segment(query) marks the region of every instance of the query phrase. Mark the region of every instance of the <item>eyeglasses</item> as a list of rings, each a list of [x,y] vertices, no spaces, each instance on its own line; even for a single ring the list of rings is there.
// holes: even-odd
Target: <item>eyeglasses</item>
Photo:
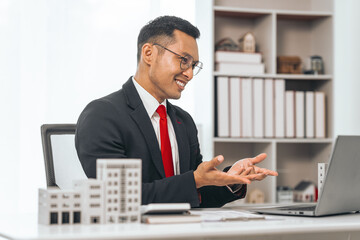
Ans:
[[[194,76],[198,74],[202,68],[203,67],[203,63],[199,61],[194,61],[193,57],[189,55],[181,56],[180,54],[176,53],[165,47],[159,44],[155,43],[152,45],[156,45],[176,55],[181,59],[180,64],[180,68],[184,71],[190,68],[191,67],[193,71],[193,74]]]

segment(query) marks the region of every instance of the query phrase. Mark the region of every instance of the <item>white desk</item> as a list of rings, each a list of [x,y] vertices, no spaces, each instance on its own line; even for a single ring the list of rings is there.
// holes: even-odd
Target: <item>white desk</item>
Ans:
[[[54,239],[74,240],[93,239],[171,239],[280,239],[311,239],[322,240],[335,239],[339,240],[343,239],[350,240],[360,239],[360,214],[350,214],[348,215],[331,216],[319,218],[297,217],[281,217],[277,220],[260,220],[244,222],[216,222],[184,224],[150,225],[141,224],[93,225],[81,225],[53,226],[37,225],[37,215],[4,216],[0,216],[0,239],[31,239],[35,240]]]

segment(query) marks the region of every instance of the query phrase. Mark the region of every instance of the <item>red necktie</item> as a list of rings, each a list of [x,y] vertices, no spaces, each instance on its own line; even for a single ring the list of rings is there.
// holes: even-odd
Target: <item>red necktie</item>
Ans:
[[[166,178],[174,175],[174,171],[173,164],[171,147],[168,130],[167,119],[166,109],[164,105],[160,105],[156,111],[159,114],[160,118],[160,132],[161,148],[161,152],[165,174]]]

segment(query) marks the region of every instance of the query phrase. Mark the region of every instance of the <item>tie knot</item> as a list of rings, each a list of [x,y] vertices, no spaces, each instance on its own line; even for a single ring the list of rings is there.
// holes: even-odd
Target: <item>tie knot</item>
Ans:
[[[164,105],[161,105],[157,108],[156,112],[159,114],[160,118],[166,118],[167,114],[166,113],[166,109]]]

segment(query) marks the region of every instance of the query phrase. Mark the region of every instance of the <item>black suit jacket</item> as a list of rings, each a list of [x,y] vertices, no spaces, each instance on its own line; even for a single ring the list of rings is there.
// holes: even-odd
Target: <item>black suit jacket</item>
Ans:
[[[208,186],[200,188],[201,200],[200,204],[194,179],[193,172],[202,161],[199,146],[196,127],[190,115],[182,109],[167,102],[167,112],[172,122],[175,131],[179,153],[180,175],[165,178],[165,174],[162,162],[161,151],[150,119],[130,77],[120,90],[102,98],[95,100],[88,104],[81,114],[78,120],[75,141],[77,152],[83,168],[87,176],[91,178],[96,178],[96,158],[142,158],[142,204],[155,203],[188,202],[193,207],[219,207],[230,201],[240,198],[245,195],[246,189],[240,194],[233,194],[225,187]]]

